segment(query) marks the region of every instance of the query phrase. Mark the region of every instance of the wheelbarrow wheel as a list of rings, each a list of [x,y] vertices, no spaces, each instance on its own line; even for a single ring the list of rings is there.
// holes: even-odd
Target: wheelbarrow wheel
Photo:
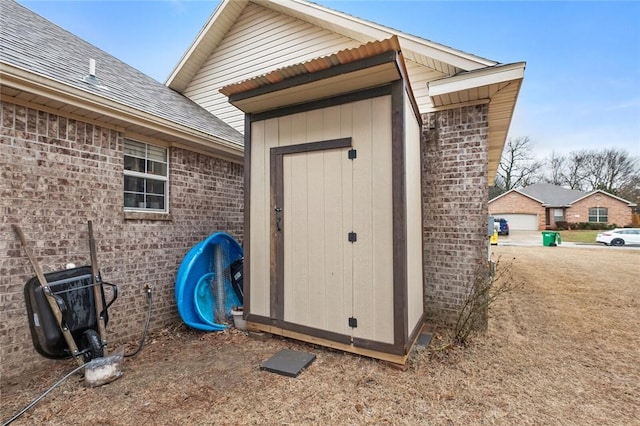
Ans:
[[[85,362],[89,362],[93,359],[103,357],[103,348],[100,337],[96,331],[92,329],[87,329],[83,334],[81,340],[81,350],[84,352],[83,355]]]

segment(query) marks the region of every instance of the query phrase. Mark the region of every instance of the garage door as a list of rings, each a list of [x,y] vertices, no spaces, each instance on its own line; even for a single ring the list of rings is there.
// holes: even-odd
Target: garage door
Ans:
[[[538,230],[538,219],[536,214],[492,214],[496,218],[505,218],[508,222],[510,231],[525,230],[535,231]]]

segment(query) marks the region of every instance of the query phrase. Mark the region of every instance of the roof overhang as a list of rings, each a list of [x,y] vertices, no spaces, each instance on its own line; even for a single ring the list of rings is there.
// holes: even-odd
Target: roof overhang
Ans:
[[[454,76],[434,81],[428,83],[428,92],[435,110],[455,108],[462,106],[488,102],[488,121],[489,125],[488,148],[488,181],[490,185],[494,180],[500,160],[524,76],[525,61],[511,64],[499,65],[462,73]]]
[[[402,47],[404,58],[440,72],[445,75],[452,75],[462,71],[474,70],[496,65],[496,62],[437,43],[348,15],[310,2],[299,0],[264,0],[251,2],[331,31],[362,43],[389,38],[396,34]],[[205,24],[166,81],[166,85],[180,92],[184,91],[195,75],[231,28],[251,0],[223,0]]]
[[[493,203],[499,199],[504,197],[510,194],[515,193],[519,194],[532,200],[541,204],[541,206],[544,202],[540,200],[521,191],[517,189],[512,189],[488,201],[489,204]]]
[[[404,68],[397,38],[393,37],[382,41],[371,42],[356,48],[344,50],[331,55],[318,58],[299,64],[281,68],[254,78],[223,87],[220,92],[229,97],[229,102],[246,113],[257,113],[308,102],[330,98],[334,96],[380,86],[403,78]]]
[[[242,162],[243,147],[235,143],[221,139],[191,128],[159,117],[153,114],[130,107],[92,93],[6,63],[0,63],[1,91],[3,100],[32,108],[39,107],[48,112],[78,119],[84,119],[91,123],[115,129],[119,131],[162,142],[168,146],[180,146],[213,155],[235,162]]]

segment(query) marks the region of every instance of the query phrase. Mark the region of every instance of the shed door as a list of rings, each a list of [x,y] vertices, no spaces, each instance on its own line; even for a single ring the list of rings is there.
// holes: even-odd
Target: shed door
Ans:
[[[348,157],[351,138],[274,149],[276,177],[275,188],[275,230],[277,273],[276,281],[283,283],[279,302],[282,306],[279,316],[286,322],[321,330],[331,334],[350,335],[352,330],[347,324],[353,310],[352,267],[352,244],[348,240],[348,234],[351,230],[352,216],[352,162]]]

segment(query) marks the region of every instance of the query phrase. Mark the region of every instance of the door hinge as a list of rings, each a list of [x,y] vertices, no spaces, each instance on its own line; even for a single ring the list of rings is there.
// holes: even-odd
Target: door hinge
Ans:
[[[348,152],[348,158],[351,160],[355,159],[357,157],[357,153],[356,149],[350,149]]]
[[[353,317],[351,317],[348,319],[348,323],[349,327],[353,328],[357,328],[357,319]]]
[[[349,232],[348,235],[348,241],[352,243],[357,241],[357,233],[353,232]]]

